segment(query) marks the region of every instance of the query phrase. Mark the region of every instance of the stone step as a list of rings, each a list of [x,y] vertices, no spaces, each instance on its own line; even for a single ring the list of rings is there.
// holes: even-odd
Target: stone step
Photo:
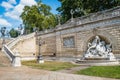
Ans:
[[[87,63],[96,63],[109,62],[116,62],[116,61],[104,60],[81,60],[76,62]]]
[[[106,60],[78,60],[74,63],[86,65],[119,65],[120,64],[118,60],[114,61]]]
[[[0,65],[3,66],[10,66],[11,64],[11,62],[5,54],[5,52],[4,54],[1,50],[0,52]]]

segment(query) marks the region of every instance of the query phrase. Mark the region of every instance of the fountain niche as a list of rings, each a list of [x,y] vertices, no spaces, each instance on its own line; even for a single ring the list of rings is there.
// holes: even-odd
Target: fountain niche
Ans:
[[[105,42],[107,41],[101,40],[99,36],[95,36],[93,40],[89,42],[88,41],[87,49],[85,53],[82,58],[83,59],[79,59],[78,58],[77,63],[82,63],[93,64],[97,64],[95,65],[99,64],[97,65],[102,64],[119,64],[119,63],[116,58],[112,52],[112,45],[107,43]]]

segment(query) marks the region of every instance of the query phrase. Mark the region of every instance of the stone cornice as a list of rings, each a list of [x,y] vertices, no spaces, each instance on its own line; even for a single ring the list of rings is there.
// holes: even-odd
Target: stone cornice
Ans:
[[[96,13],[92,13],[86,16],[84,16],[76,18],[73,19],[73,22],[70,21],[72,20],[68,20],[65,24],[56,26],[56,28],[43,31],[40,32],[39,35],[42,35],[51,33],[67,29],[77,27],[82,27],[83,25],[87,25],[91,24],[89,25],[100,26],[114,24],[115,23],[116,25],[119,21],[120,23],[120,19],[118,19],[117,18],[120,18],[120,6],[117,7],[113,8],[108,10],[102,11]],[[116,19],[117,19],[118,20],[114,20]],[[113,18],[113,22],[112,20]]]

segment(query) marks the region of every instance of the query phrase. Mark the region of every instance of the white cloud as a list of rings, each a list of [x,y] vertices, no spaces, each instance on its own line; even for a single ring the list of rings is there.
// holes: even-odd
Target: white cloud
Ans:
[[[9,17],[13,19],[19,20],[20,19],[16,14],[15,16],[13,12],[8,12],[4,14],[6,15],[5,16]]]
[[[7,20],[0,18],[0,25],[3,26],[8,27],[12,26]]]
[[[13,10],[11,11],[6,12],[4,15],[13,19],[20,20],[21,20],[19,16],[20,16],[20,15],[23,11],[24,6],[27,6],[25,5],[30,6],[37,4],[36,3],[36,1],[34,0],[21,0],[19,4],[15,6]]]
[[[16,0],[9,0],[7,1],[11,4],[17,4]]]
[[[20,5],[17,5],[14,9],[14,10],[4,13],[6,14],[4,15],[13,19],[20,20],[20,16],[19,18],[20,15],[23,11],[24,5],[18,4]]]
[[[12,9],[10,8],[14,8],[14,6],[7,2],[5,2],[3,1],[1,5],[3,7],[7,10]]]
[[[37,3],[36,2],[35,0],[21,0],[21,2],[20,3],[24,5],[31,6]]]

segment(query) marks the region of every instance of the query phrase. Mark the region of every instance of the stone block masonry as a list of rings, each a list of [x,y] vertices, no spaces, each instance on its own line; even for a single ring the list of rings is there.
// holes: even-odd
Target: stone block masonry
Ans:
[[[48,55],[64,56],[69,57],[73,57],[82,56],[85,52],[87,49],[87,45],[89,41],[90,41],[97,35],[99,36],[107,42],[112,44],[112,49],[114,54],[120,55],[120,7],[117,7],[112,9],[100,12],[89,14],[91,15],[75,18],[74,19],[72,23],[70,20],[65,23],[66,24],[56,26],[56,28],[51,30],[49,30],[46,32],[43,31],[39,33],[39,36],[45,41],[45,45],[41,46],[41,50],[42,54],[47,56]]]
[[[45,43],[40,46],[40,53],[45,56],[51,56],[74,57],[82,57],[84,53],[85,53],[87,49],[88,43],[89,42],[93,40],[95,36],[99,36],[102,40],[109,44],[110,42],[112,45],[112,50],[114,54],[118,57],[120,57],[120,7],[118,7],[104,11],[90,14],[89,15],[76,18],[75,17],[71,23],[71,20],[68,20],[65,24],[56,26],[56,28],[43,31],[39,32],[39,35],[38,35]],[[13,53],[15,49],[16,50],[20,53],[21,56],[37,56],[39,51],[38,45],[36,42],[36,37],[33,33],[32,36],[33,37],[25,37],[22,39],[23,37],[21,37],[19,41],[16,45],[12,47]]]

